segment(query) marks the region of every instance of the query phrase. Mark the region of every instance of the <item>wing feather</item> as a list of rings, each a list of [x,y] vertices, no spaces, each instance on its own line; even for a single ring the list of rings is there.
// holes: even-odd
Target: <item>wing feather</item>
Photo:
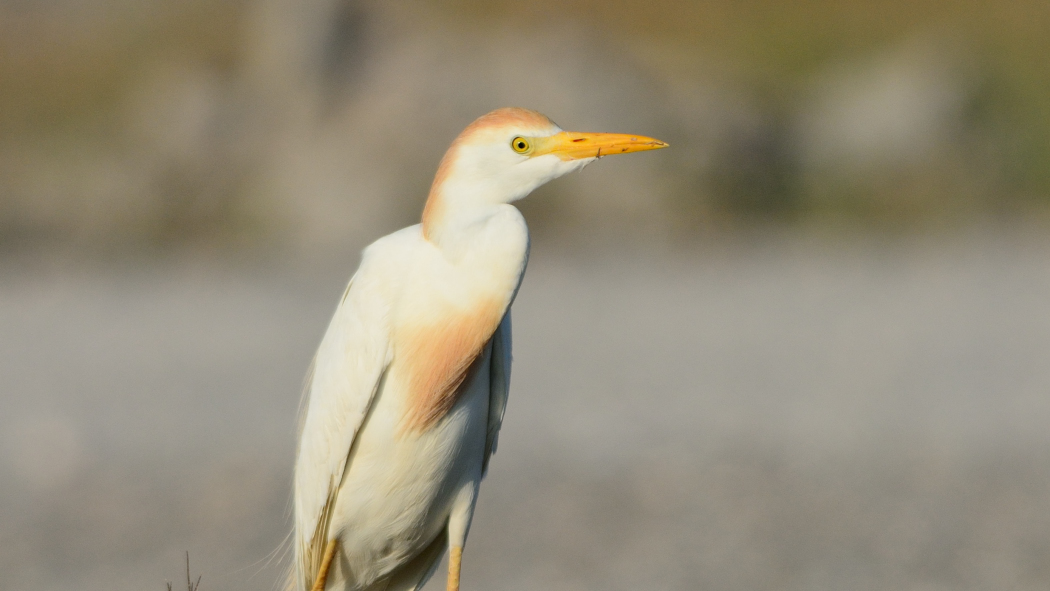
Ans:
[[[482,470],[483,475],[487,472],[489,461],[492,455],[497,451],[498,437],[509,396],[509,392],[512,358],[512,346],[511,315],[509,307],[491,339],[490,386],[489,415],[488,419],[486,445]]]
[[[328,526],[336,496],[346,468],[347,458],[391,359],[391,351],[388,324],[389,304],[376,281],[370,279],[365,259],[361,268],[351,281],[320,345],[313,363],[301,421],[294,484],[296,584],[301,589],[308,589],[316,576],[328,538]]]

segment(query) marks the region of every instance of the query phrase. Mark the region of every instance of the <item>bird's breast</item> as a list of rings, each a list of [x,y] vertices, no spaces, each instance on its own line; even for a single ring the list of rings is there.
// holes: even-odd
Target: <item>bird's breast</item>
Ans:
[[[423,431],[431,427],[455,405],[463,385],[469,380],[484,347],[501,321],[507,306],[506,299],[488,296],[465,308],[449,307],[444,313],[428,317],[414,319],[398,327],[394,359],[391,368],[392,378],[400,382],[404,396],[404,415],[401,427],[407,431]]]
[[[404,398],[403,430],[419,432],[430,428],[454,406],[464,384],[469,380],[482,351],[502,320],[520,283],[527,251],[527,235],[523,238],[493,225],[489,233],[498,235],[500,239],[477,245],[459,260],[450,261],[436,248],[429,257],[421,258],[411,281],[405,285],[394,327],[394,354],[390,369],[390,378],[397,381]]]

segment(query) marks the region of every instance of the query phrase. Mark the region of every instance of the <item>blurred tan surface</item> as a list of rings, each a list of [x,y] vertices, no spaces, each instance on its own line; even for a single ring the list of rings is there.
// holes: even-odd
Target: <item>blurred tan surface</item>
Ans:
[[[514,310],[516,344],[512,396],[498,454],[483,489],[465,560],[466,589],[1045,589],[1050,583],[1050,313],[1050,241],[992,232],[935,239],[893,241],[871,238],[824,242],[784,237],[754,237],[684,255],[655,250],[577,251],[540,242]],[[182,551],[189,550],[203,590],[272,589],[278,569],[259,563],[285,536],[296,408],[301,377],[355,259],[333,265],[206,264],[190,259],[136,266],[4,266],[0,274],[0,567],[3,589],[158,589],[182,576]]]

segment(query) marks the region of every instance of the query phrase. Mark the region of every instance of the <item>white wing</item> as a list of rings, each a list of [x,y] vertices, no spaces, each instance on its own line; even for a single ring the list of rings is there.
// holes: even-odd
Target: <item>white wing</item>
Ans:
[[[359,271],[352,279],[317,351],[307,392],[296,463],[294,488],[296,587],[309,589],[319,568],[326,544],[331,509],[345,469],[348,455],[391,358],[387,320],[390,306],[375,276],[382,269],[368,264],[367,250]]]
[[[499,434],[509,395],[509,391],[512,357],[512,345],[511,316],[509,308],[491,339],[491,361],[489,413],[486,444],[482,471],[483,475],[487,472],[489,461],[492,455],[496,452]]]

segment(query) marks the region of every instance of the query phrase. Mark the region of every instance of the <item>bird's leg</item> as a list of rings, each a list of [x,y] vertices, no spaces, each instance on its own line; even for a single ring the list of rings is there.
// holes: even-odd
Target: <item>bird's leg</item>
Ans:
[[[331,564],[338,546],[338,539],[331,539],[328,544],[316,579],[310,591],[324,591],[325,589],[328,575]]]
[[[449,565],[449,572],[447,586],[447,591],[459,591],[462,554],[462,547],[454,546],[450,548]]]
[[[459,591],[462,555],[473,512],[480,476],[480,472],[476,479],[469,481],[462,486],[455,496],[447,524],[449,555],[449,569],[447,591]]]

